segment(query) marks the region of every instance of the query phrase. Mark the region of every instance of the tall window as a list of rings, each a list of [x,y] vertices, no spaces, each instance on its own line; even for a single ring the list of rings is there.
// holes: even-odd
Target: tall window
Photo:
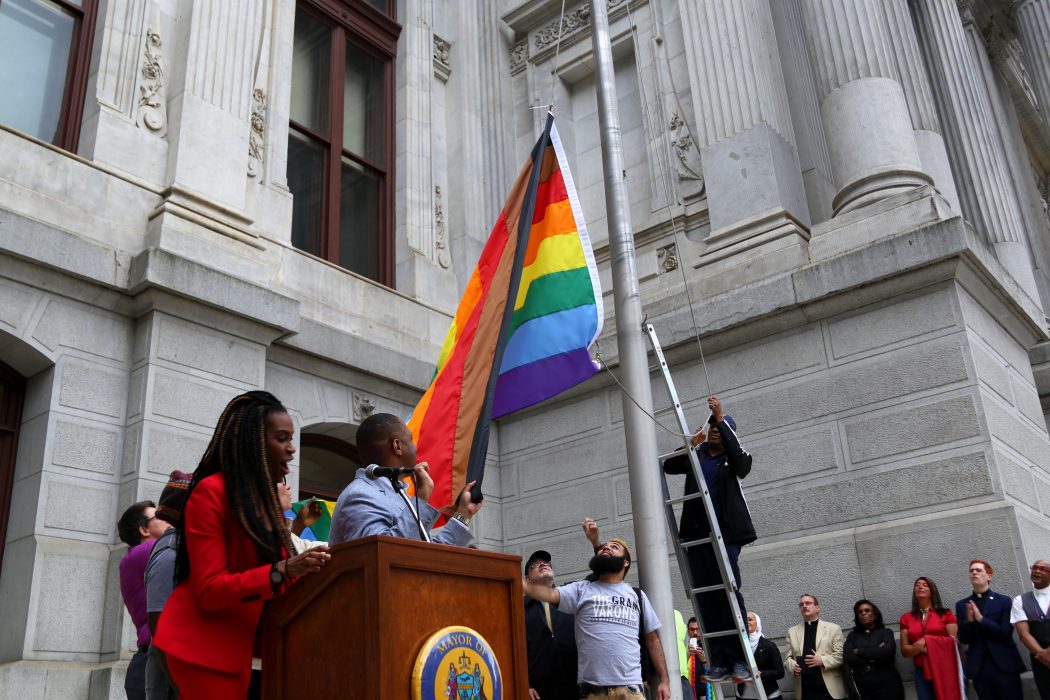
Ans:
[[[24,393],[25,381],[22,376],[0,361],[0,568],[2,568],[2,559],[8,519],[10,515],[10,503],[21,414]]]
[[[296,11],[288,160],[288,184],[294,196],[292,245],[364,276],[392,286],[394,281],[393,214],[393,177],[394,63],[399,26],[393,21],[391,0],[301,0]]]
[[[0,122],[71,151],[76,150],[85,95],[97,0],[0,0]]]

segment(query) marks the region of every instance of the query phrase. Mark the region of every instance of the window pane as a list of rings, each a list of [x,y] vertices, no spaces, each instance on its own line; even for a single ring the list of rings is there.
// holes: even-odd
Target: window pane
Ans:
[[[389,15],[389,0],[367,0],[368,3],[385,14]]]
[[[384,147],[384,125],[386,120],[384,98],[384,62],[352,44],[347,43],[343,98],[344,102],[343,148],[379,166],[385,166]]]
[[[54,142],[60,117],[75,19],[52,3],[39,0],[0,0],[0,122],[47,141]]]
[[[329,78],[331,38],[331,29],[308,13],[297,10],[294,32],[292,87],[290,115],[292,120],[324,136],[329,136],[328,120],[330,83]]]
[[[381,176],[344,157],[342,161],[342,171],[340,199],[339,265],[374,280],[379,280],[380,220],[379,222]]]
[[[322,147],[291,129],[289,139],[287,180],[289,188],[293,195],[292,244],[297,248],[319,256],[323,256],[322,246],[323,216],[324,151]]]

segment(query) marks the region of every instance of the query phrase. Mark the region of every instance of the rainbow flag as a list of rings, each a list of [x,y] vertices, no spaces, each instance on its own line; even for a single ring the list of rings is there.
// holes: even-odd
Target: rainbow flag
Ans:
[[[466,483],[477,480],[479,493],[488,446],[490,421],[545,400],[587,379],[599,370],[589,351],[601,330],[603,315],[601,290],[596,265],[577,195],[553,118],[549,116],[543,133],[520,172],[469,281],[439,355],[434,378],[408,421],[420,461],[427,461],[436,486],[430,502],[440,507],[450,503]]]

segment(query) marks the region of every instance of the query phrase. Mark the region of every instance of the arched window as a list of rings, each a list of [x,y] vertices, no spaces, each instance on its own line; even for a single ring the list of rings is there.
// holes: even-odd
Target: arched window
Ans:
[[[2,567],[3,548],[6,537],[6,532],[10,511],[10,504],[21,415],[25,385],[24,378],[4,363],[0,362],[0,567]]]
[[[330,435],[310,433],[302,433],[300,442],[299,465],[299,500],[315,496],[323,500],[335,501],[345,486],[351,482],[360,463],[356,447],[350,443]]]

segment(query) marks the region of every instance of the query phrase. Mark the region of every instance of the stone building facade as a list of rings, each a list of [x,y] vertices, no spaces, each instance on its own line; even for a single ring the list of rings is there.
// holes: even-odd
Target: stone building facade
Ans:
[[[116,518],[134,500],[156,497],[169,470],[194,467],[224,402],[243,390],[265,387],[286,402],[299,429],[300,459],[291,481],[302,492],[329,494],[352,475],[354,427],[373,410],[407,415],[426,386],[452,311],[511,182],[553,102],[609,296],[611,289],[588,3],[547,0],[48,0],[0,0],[0,59],[19,51],[23,62],[1,61],[0,153],[0,621],[0,698],[118,698],[134,638],[118,592]],[[799,592],[820,594],[825,616],[848,627],[853,600],[868,596],[892,619],[906,608],[915,576],[931,575],[951,601],[967,593],[966,564],[975,556],[993,561],[997,591],[1020,592],[1031,560],[1050,555],[1050,347],[1045,309],[1050,309],[1050,0],[609,0],[617,92],[643,301],[668,351],[691,420],[702,421],[707,393],[721,396],[756,461],[746,489],[761,539],[743,552],[744,590],[775,639],[793,622]],[[589,553],[577,522],[593,515],[606,535],[633,537],[620,396],[605,374],[557,399],[499,422],[490,449],[486,505],[473,524],[479,546],[521,554],[543,545],[565,578],[583,570]],[[607,318],[601,354],[615,368],[614,318]]]

